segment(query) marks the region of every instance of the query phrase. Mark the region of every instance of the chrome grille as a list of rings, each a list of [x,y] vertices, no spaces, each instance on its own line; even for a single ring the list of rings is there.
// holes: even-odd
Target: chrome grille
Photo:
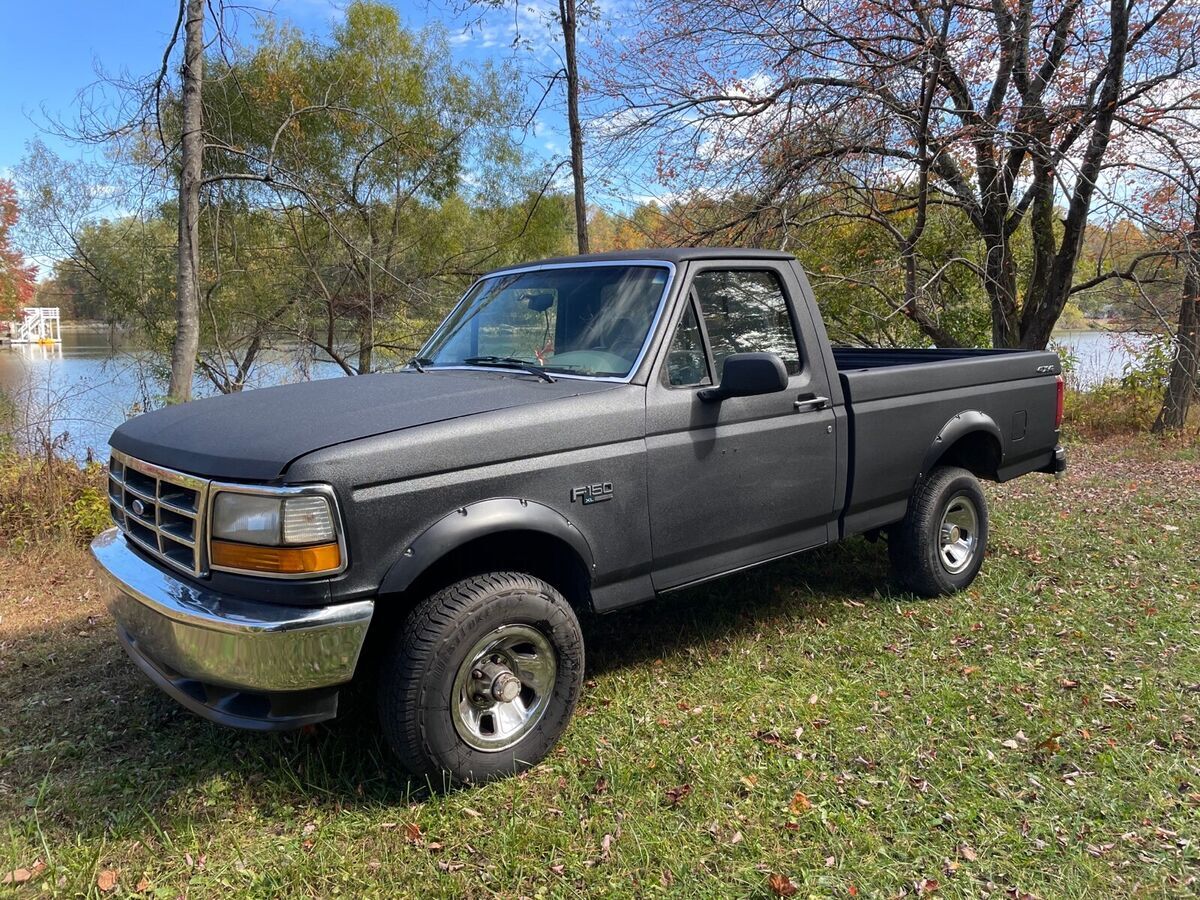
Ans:
[[[114,450],[110,459],[108,489],[110,511],[115,522],[129,540],[168,565],[192,575],[205,575],[206,563],[204,552],[204,513],[209,482],[200,478],[140,461]]]

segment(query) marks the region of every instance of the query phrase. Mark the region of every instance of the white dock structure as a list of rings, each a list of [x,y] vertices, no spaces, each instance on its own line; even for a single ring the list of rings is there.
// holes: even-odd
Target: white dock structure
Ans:
[[[22,318],[11,325],[11,344],[61,344],[60,308],[56,307],[27,307],[22,310]]]

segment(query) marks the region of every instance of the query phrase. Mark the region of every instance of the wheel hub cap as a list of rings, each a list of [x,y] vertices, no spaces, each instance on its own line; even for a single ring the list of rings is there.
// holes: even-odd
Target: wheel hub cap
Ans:
[[[557,673],[556,655],[549,641],[539,629],[530,625],[514,624],[499,627],[483,637],[465,655],[456,677],[451,698],[451,715],[456,731],[464,742],[478,750],[496,752],[512,747],[533,730],[545,712],[553,692]]]
[[[957,574],[967,569],[972,563],[979,548],[978,535],[978,526],[979,516],[973,501],[964,495],[952,499],[945,509],[939,531],[939,559],[944,569],[951,574]]]
[[[490,692],[494,700],[504,703],[511,703],[520,693],[522,686],[521,680],[510,672],[505,672],[496,677]]]

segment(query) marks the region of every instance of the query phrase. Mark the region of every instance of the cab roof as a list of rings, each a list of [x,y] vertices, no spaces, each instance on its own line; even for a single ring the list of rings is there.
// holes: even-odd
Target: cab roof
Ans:
[[[718,259],[725,260],[793,260],[794,256],[789,253],[771,250],[721,247],[678,247],[615,251],[548,258],[500,267],[487,274],[535,266],[577,263],[650,260],[670,262],[676,264],[686,261]]]

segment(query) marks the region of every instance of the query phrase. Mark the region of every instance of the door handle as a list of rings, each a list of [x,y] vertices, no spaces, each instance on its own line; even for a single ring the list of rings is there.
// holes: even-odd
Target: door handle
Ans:
[[[797,399],[794,403],[794,408],[798,411],[813,411],[825,409],[829,403],[829,398],[818,396],[808,396]]]

